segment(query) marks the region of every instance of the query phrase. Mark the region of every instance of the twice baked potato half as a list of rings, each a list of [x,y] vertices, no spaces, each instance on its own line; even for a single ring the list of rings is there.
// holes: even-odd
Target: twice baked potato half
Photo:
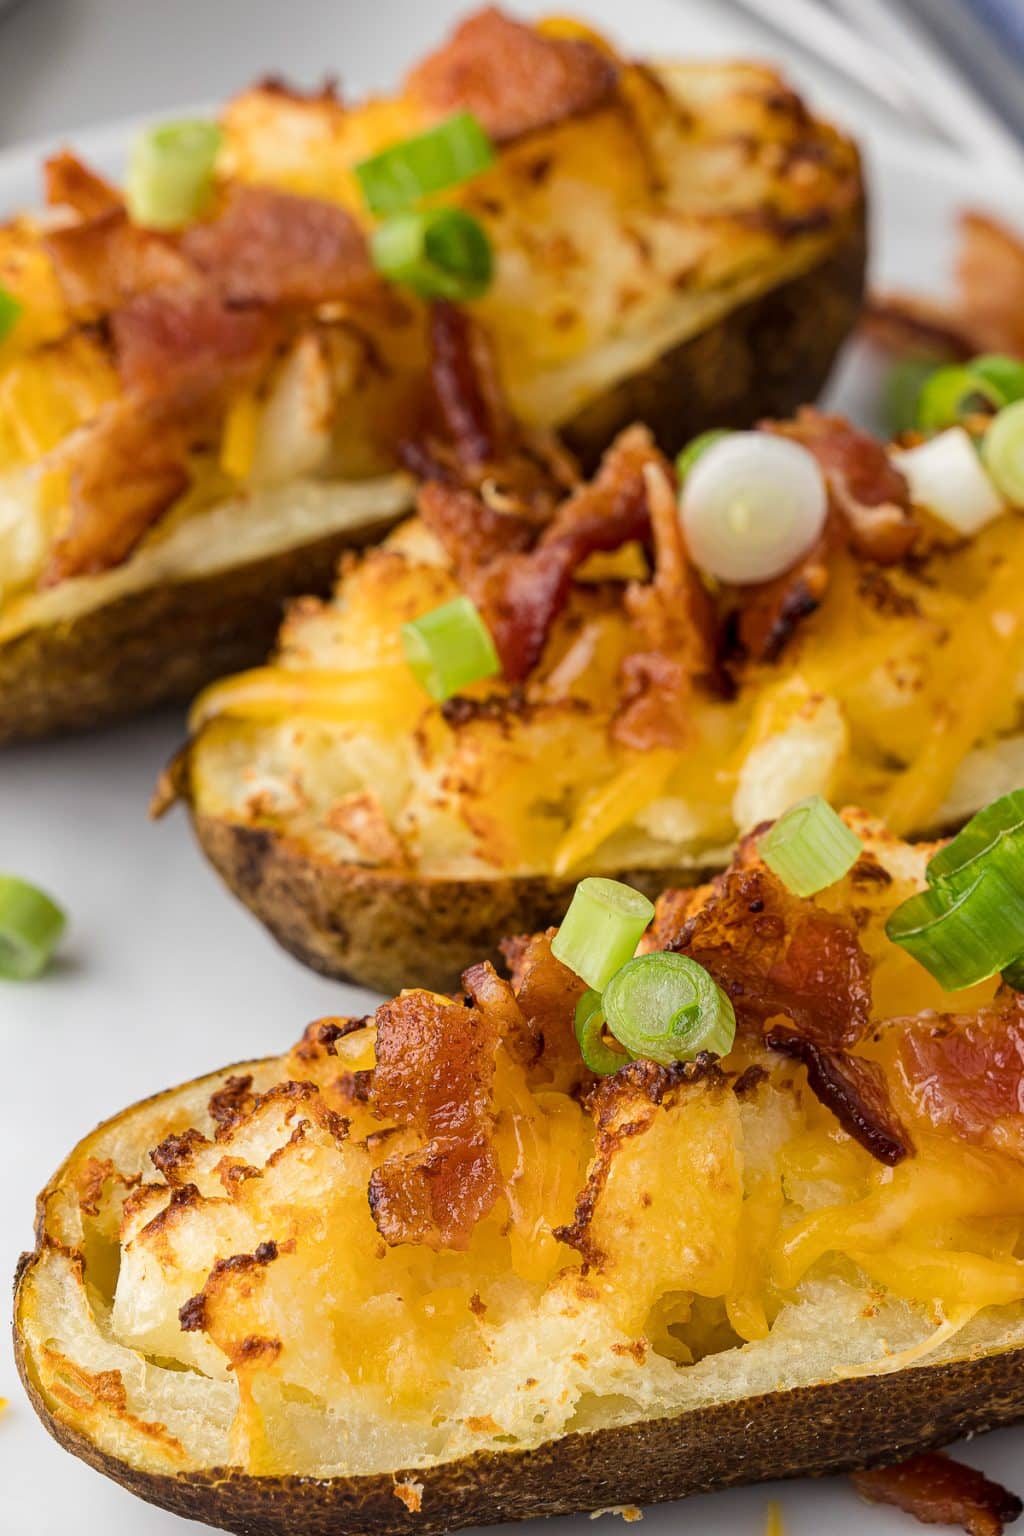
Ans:
[[[649,892],[722,866],[737,836],[807,793],[866,804],[904,834],[952,827],[1024,774],[1022,723],[1024,536],[1018,509],[994,490],[963,427],[905,448],[882,445],[840,419],[805,410],[792,421],[722,438],[707,449],[684,486],[644,427],[621,433],[592,481],[552,492],[541,510],[521,454],[508,457],[504,477],[457,485],[450,459],[420,491],[419,513],[370,554],[344,565],[333,600],[294,606],[270,666],[218,683],[195,705],[191,739],[160,795],[186,801],[202,848],[225,881],[288,950],[318,970],[390,992],[411,980],[444,990],[508,929],[531,929],[556,920],[578,874],[616,875]],[[430,699],[403,655],[404,635],[468,594],[493,639],[500,669],[443,700]],[[769,547],[779,506],[813,519],[790,550]],[[766,552],[780,574],[753,580]]]
[[[538,430],[557,427],[590,459],[640,410],[672,439],[711,424],[741,422],[815,394],[859,309],[864,265],[864,209],[858,157],[850,142],[812,117],[772,70],[750,65],[631,64],[582,28],[523,24],[490,9],[472,18],[408,76],[400,94],[349,107],[330,90],[304,97],[270,80],[226,105],[207,199],[173,228],[153,229],[136,202],[64,153],[47,163],[48,212],[0,227],[0,741],[86,724],[192,692],[207,679],[265,656],[287,595],[328,590],[339,552],[381,533],[412,505],[401,449],[426,410],[428,310],[415,280],[384,263],[355,168],[468,112],[489,140],[493,160],[473,178],[439,192],[429,203],[471,217],[490,248],[494,273],[471,305],[492,338],[515,407]]]
[[[134,1106],[83,1140],[41,1195],[37,1247],[20,1265],[15,1304],[16,1349],[24,1382],[42,1421],[65,1447],[148,1500],[216,1527],[248,1534],[428,1531],[672,1498],[746,1481],[865,1467],[1024,1415],[1024,1294],[1020,996],[990,982],[951,995],[884,933],[894,906],[923,887],[930,847],[905,845],[860,812],[844,816],[864,845],[847,875],[815,898],[796,898],[762,861],[754,839],[714,887],[666,894],[632,968],[689,963],[709,977],[735,1033],[717,1037],[722,1054],[676,1060],[648,1018],[649,1056],[586,1067],[573,1025],[585,984],[553,955],[551,934],[508,941],[509,981],[486,962],[469,968],[456,998],[409,990],[365,1019],[321,1019],[284,1057],[239,1065]]]

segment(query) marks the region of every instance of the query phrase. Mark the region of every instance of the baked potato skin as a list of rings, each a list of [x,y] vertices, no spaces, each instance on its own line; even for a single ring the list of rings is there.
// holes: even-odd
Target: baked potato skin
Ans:
[[[529,1452],[485,1453],[435,1467],[347,1478],[255,1477],[222,1468],[167,1475],[148,1472],[105,1453],[45,1400],[21,1327],[21,1308],[32,1270],[43,1255],[43,1237],[34,1255],[23,1255],[15,1285],[15,1356],[25,1390],[44,1425],[63,1448],[142,1498],[183,1517],[246,1536],[330,1536],[356,1531],[381,1536],[412,1531],[431,1536],[455,1529],[621,1505],[663,1502],[742,1483],[847,1471],[897,1460],[969,1434],[1005,1426],[1024,1416],[1024,1351],[1014,1350],[932,1366],[917,1366],[882,1377],[853,1378],[710,1406],[684,1416],[565,1437]],[[404,1484],[422,1488],[420,1511],[410,1512],[395,1489]]]
[[[195,581],[144,589],[70,621],[32,629],[0,645],[0,745],[98,725],[165,703],[187,699],[208,681],[262,661],[272,646],[285,600],[298,594],[328,595],[341,552],[383,538],[395,518],[345,531],[277,555]],[[708,426],[745,426],[765,415],[785,415],[820,392],[839,348],[855,322],[863,293],[866,251],[863,202],[856,207],[828,254],[804,273],[735,308],[724,319],[670,351],[589,403],[565,429],[566,441],[591,467],[620,428],[635,420],[647,421],[670,453]]]
[[[335,979],[352,982],[389,995],[415,985],[442,992],[456,988],[462,971],[481,957],[497,961],[496,935],[540,931],[561,920],[579,877],[534,876],[468,880],[426,880],[411,872],[330,863],[270,830],[193,814],[193,826],[204,854],[227,885],[289,953],[310,968]],[[715,872],[698,867],[620,871],[618,876],[653,899],[668,885],[695,883]]]
[[[342,552],[382,538],[395,519],[333,534],[314,543],[195,580],[143,589],[64,623],[32,629],[0,645],[0,745],[96,726],[158,705],[190,699],[208,681],[263,660],[274,641],[286,601],[297,594],[328,595]]]
[[[663,451],[674,455],[689,439],[712,427],[747,427],[766,416],[790,417],[800,405],[816,399],[826,382],[841,345],[854,328],[863,301],[867,254],[866,205],[862,199],[852,212],[834,246],[823,259],[803,273],[736,307],[719,323],[688,339],[586,406],[562,431],[569,445],[590,471],[618,432],[637,420],[651,427]]]

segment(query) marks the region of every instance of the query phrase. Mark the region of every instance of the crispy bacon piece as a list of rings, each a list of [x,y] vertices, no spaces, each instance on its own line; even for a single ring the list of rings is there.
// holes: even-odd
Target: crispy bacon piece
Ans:
[[[1003,223],[978,210],[967,210],[960,216],[960,241],[957,264],[957,293],[946,303],[900,294],[872,296],[864,327],[871,338],[887,349],[942,359],[964,359],[991,351],[1024,357],[1024,240]]]
[[[509,969],[517,1006],[529,1038],[534,1044],[535,1056],[547,1073],[561,1081],[564,1072],[570,1080],[581,1081],[588,1076],[583,1066],[573,1029],[573,1018],[576,1005],[587,985],[551,954],[551,942],[555,929],[546,932],[503,940],[500,949]]]
[[[595,477],[564,502],[532,551],[497,558],[470,582],[470,589],[491,631],[507,680],[522,682],[539,661],[552,626],[568,600],[575,569],[592,553],[613,550],[630,541],[650,538],[650,517],[643,471],[646,464],[661,460],[648,429],[636,425],[621,433],[605,455]]]
[[[388,1244],[421,1243],[431,1247],[465,1249],[476,1223],[492,1208],[501,1191],[500,1171],[492,1142],[491,1091],[499,1033],[493,1016],[416,990],[383,1005],[377,1011],[376,1067],[373,1071],[371,1101],[377,1114],[423,1138],[420,1150],[387,1158],[372,1174],[369,1189],[370,1208],[379,1231]]]
[[[1024,1509],[1021,1499],[975,1469],[939,1453],[922,1453],[896,1465],[855,1472],[851,1479],[858,1492],[868,1501],[892,1505],[926,1524],[960,1526],[970,1536],[1002,1536],[1006,1526],[1017,1520]]]
[[[472,491],[433,479],[420,489],[417,505],[420,516],[442,545],[450,559],[461,582],[468,582],[476,571],[506,553],[522,552],[530,547],[536,536],[536,527],[531,521],[515,513],[494,510]]]
[[[124,401],[108,408],[69,453],[72,516],[67,532],[55,543],[38,585],[44,588],[76,575],[97,573],[112,568],[124,560],[148,529],[188,486],[187,447],[183,424],[163,401]]]
[[[543,1037],[528,1024],[519,1006],[511,982],[500,976],[488,960],[471,966],[462,974],[461,985],[472,1005],[491,1020],[499,1036],[517,1059],[525,1066],[537,1060],[545,1048]]]
[[[743,594],[737,626],[738,639],[745,655],[754,661],[768,663],[777,660],[803,620],[819,609],[826,592],[829,578],[829,558],[835,540],[828,526],[822,537],[797,565],[773,580],[749,587]]]
[[[446,433],[454,447],[460,467],[468,471],[504,458],[513,446],[514,429],[498,383],[493,356],[479,328],[462,308],[444,301],[433,304],[430,313],[431,375],[433,388]]]
[[[365,238],[354,218],[343,208],[322,200],[290,194],[267,187],[241,186],[233,188],[226,207],[214,220],[193,226],[184,233],[180,244],[185,255],[224,299],[233,304],[288,305],[313,304],[350,297],[370,288],[376,282]]]
[[[885,1074],[880,1064],[841,1050],[823,1047],[780,1022],[769,1027],[765,1040],[770,1048],[801,1062],[807,1070],[808,1084],[816,1096],[836,1117],[843,1129],[879,1161],[893,1167],[913,1152],[913,1143],[892,1106]]]
[[[405,91],[440,116],[463,110],[472,112],[496,141],[505,142],[600,107],[613,94],[619,74],[615,62],[589,42],[548,36],[491,6],[464,21],[445,44],[414,68],[405,81]]]
[[[122,199],[117,189],[69,150],[62,150],[44,161],[44,183],[46,202],[51,207],[64,207],[72,209],[83,219],[90,220],[120,208]]]
[[[867,1032],[871,1003],[870,964],[851,921],[792,896],[766,866],[752,859],[746,866],[739,862],[714,881],[703,904],[686,913],[682,927],[663,944],[666,950],[688,954],[706,968],[732,999],[740,1023],[761,1030],[768,1020],[783,1014],[805,1039],[830,1050],[853,1044]]]
[[[655,552],[654,580],[646,583],[632,582],[626,593],[626,608],[650,648],[626,656],[622,668],[623,702],[612,725],[612,737],[623,745],[642,751],[657,747],[682,748],[690,733],[688,716],[694,678],[713,678],[717,668],[717,621],[712,601],[688,558],[678,511],[675,478],[666,462],[653,459],[643,467]]]
[[[842,519],[848,541],[856,554],[877,564],[895,564],[906,556],[919,531],[912,514],[909,487],[900,470],[892,463],[882,443],[852,426],[844,417],[823,414],[811,407],[802,407],[792,423],[769,423],[769,430],[800,443],[816,458],[827,480],[831,502]]]
[[[1024,996],[1008,990],[992,1007],[980,1009],[976,1016],[941,1015],[900,1022],[900,1041],[896,1064],[903,1086],[915,1113],[940,1130],[950,1131],[969,1142],[996,1146],[1020,1155],[1024,1152]]]
[[[126,390],[139,396],[168,397],[186,390],[209,400],[220,389],[257,371],[268,359],[278,333],[274,319],[263,310],[232,308],[208,292],[173,289],[136,296],[113,315],[112,332],[118,371]]]
[[[111,312],[135,296],[162,287],[176,287],[194,280],[195,275],[173,238],[134,226],[121,206],[117,205],[83,221],[49,232],[44,239],[66,302],[77,313],[91,317]]]

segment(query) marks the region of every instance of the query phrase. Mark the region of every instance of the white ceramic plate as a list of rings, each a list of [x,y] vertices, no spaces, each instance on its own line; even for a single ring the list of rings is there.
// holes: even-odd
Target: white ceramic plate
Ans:
[[[182,738],[183,714],[171,712],[88,737],[8,751],[0,757],[0,866],[52,888],[71,913],[71,929],[60,963],[46,980],[24,987],[0,983],[0,1285],[30,1242],[34,1195],[73,1143],[101,1118],[150,1093],[236,1059],[281,1050],[317,1014],[366,1011],[368,995],[318,979],[283,954],[220,887],[193,847],[180,814],[157,827],[148,823],[145,808],[158,771]],[[10,1536],[170,1535],[196,1528],[143,1504],[55,1448],[22,1398],[6,1337],[0,1345],[0,1394],[11,1401],[0,1423],[0,1530]],[[1022,189],[933,152],[921,156],[896,147],[871,157],[876,271],[887,282],[938,290],[947,278],[954,214],[965,198],[998,211],[1020,206]],[[893,1536],[917,1527],[891,1511],[866,1509],[841,1480],[740,1490],[649,1511],[647,1530],[747,1536],[763,1532],[770,1498],[780,1501],[788,1536]],[[633,46],[685,52],[689,41],[681,12],[632,0]],[[1005,1431],[968,1446],[965,1457],[1024,1492],[1024,1431]],[[869,361],[853,350],[840,367],[832,394],[841,406],[868,420],[876,378]],[[33,199],[37,188],[36,148],[0,156],[0,213]],[[78,136],[79,149],[111,173],[120,168],[131,126],[120,124]],[[580,7],[598,18],[615,18],[615,0]],[[578,1536],[589,1528],[582,1519],[571,1524]],[[347,70],[359,79],[358,59]]]

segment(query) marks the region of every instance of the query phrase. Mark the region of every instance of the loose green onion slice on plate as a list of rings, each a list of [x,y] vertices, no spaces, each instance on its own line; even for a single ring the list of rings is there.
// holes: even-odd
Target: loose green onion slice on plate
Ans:
[[[130,215],[135,223],[154,229],[173,229],[182,227],[202,213],[212,191],[214,167],[221,141],[221,130],[214,121],[197,119],[168,122],[143,132],[133,145],[125,186],[125,196]]]
[[[1001,410],[989,427],[982,442],[982,456],[988,472],[1000,493],[1015,507],[1024,507],[1024,400],[1020,400]]]
[[[462,596],[403,625],[401,632],[405,658],[420,683],[434,699],[443,702],[470,684],[499,673],[500,665],[493,641],[476,607],[468,597]]]
[[[641,893],[621,882],[601,877],[587,877],[578,884],[567,912],[551,946],[553,955],[594,989],[601,992],[612,977],[633,955],[639,940],[654,914],[653,904]]]
[[[463,111],[421,134],[391,146],[357,164],[354,169],[368,208],[375,215],[385,215],[406,210],[423,198],[461,183],[488,169],[496,161],[495,149],[487,133],[473,114]]]
[[[0,285],[0,342],[8,335],[20,317],[23,308],[19,300],[5,288]]]
[[[811,796],[797,803],[784,813],[759,840],[758,850],[764,862],[795,895],[802,897],[811,896],[842,878],[852,867],[862,851],[861,841],[821,796]]]
[[[996,410],[1006,402],[1001,391],[993,382],[974,370],[970,365],[939,368],[922,384],[917,407],[917,426],[924,432],[937,432],[958,424],[967,416],[980,412]]]
[[[65,913],[46,894],[28,882],[13,876],[0,876],[0,978],[12,980],[29,980],[39,975],[46,967],[66,925]]]
[[[612,1074],[632,1059],[624,1052],[617,1051],[607,1045],[604,1039],[605,1023],[601,993],[592,989],[584,993],[577,1004],[574,1019],[575,1033],[585,1065],[595,1074],[605,1076]]]
[[[675,465],[680,485],[684,483],[690,471],[703,454],[715,443],[731,434],[727,429],[711,429],[700,434],[689,442],[677,455]]]
[[[1009,967],[1024,954],[1024,882],[1011,884],[990,859],[976,867],[970,881],[938,884],[908,899],[893,911],[885,927],[890,940],[904,948],[950,992],[981,982]]]
[[[659,952],[635,957],[619,969],[605,987],[601,1003],[609,1032],[635,1057],[646,1057],[664,1065],[690,1060],[706,1050],[723,1057],[731,1050],[737,1029],[732,1003],[703,967],[686,955]]]
[[[990,864],[1013,883],[1015,877],[1024,884],[1024,788],[1001,797],[973,816],[960,831],[930,859],[925,873],[929,885],[960,882],[961,886],[971,883],[980,866]]]
[[[405,286],[425,299],[444,299],[459,302],[477,298],[487,290],[493,274],[493,253],[486,233],[478,221],[462,210],[451,207],[397,214],[378,226],[372,237],[371,253],[374,266],[387,279]]]

